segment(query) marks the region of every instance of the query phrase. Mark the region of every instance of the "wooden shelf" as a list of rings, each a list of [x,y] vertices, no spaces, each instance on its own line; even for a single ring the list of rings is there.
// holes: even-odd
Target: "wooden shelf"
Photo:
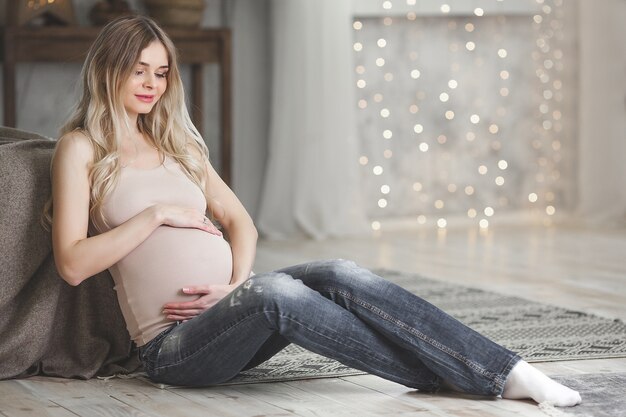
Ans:
[[[198,130],[202,133],[202,115],[204,111],[202,65],[210,63],[218,64],[220,68],[220,108],[221,112],[220,121],[221,132],[220,145],[220,174],[228,185],[231,181],[231,138],[232,132],[231,119],[232,94],[231,79],[231,32],[229,28],[201,29],[164,28],[175,44],[179,53],[179,63],[190,64],[192,73],[191,98],[191,116]],[[2,55],[3,59],[4,113],[4,126],[16,127],[16,116],[15,65],[20,62],[82,62],[90,46],[95,39],[101,28],[73,26],[57,27],[19,27],[9,25],[3,29]],[[12,16],[8,10],[7,16]]]

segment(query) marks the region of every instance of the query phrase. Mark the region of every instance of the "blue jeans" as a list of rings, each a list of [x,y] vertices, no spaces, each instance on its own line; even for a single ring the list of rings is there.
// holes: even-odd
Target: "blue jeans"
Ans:
[[[141,348],[140,355],[148,375],[153,381],[181,386],[206,386],[228,381],[241,371],[258,365],[273,356],[290,343],[294,343],[313,352],[336,360],[346,365],[422,391],[437,391],[443,381],[465,392],[482,395],[500,395],[509,372],[520,357],[469,328],[431,304],[398,286],[349,261],[334,260],[307,263],[252,277],[215,305],[195,318],[167,329]]]

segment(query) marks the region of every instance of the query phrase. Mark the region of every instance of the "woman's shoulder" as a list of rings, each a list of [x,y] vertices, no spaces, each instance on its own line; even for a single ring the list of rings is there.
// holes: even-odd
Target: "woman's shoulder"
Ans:
[[[93,159],[93,154],[94,152],[92,142],[85,132],[78,130],[74,130],[64,134],[58,139],[56,147],[55,158],[67,156],[74,160],[86,162],[91,162]]]

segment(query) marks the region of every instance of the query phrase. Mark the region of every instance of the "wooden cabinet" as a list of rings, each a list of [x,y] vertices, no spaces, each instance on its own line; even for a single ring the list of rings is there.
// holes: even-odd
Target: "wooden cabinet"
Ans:
[[[15,12],[12,8],[13,1],[7,1],[7,25],[3,30],[3,51],[4,126],[15,127],[16,119],[15,65],[19,62],[83,62],[89,47],[99,32],[100,27],[60,26],[30,27],[26,26],[20,27],[13,25]],[[220,129],[221,133],[220,144],[220,174],[227,184],[231,183],[231,138],[232,132],[231,119],[232,96],[231,77],[231,30],[226,28],[206,29],[198,29],[164,28],[178,49],[180,63],[191,65],[192,81],[190,94],[192,107],[191,116],[198,130],[202,133],[202,115],[204,111],[202,66],[208,63],[217,63],[220,68]]]

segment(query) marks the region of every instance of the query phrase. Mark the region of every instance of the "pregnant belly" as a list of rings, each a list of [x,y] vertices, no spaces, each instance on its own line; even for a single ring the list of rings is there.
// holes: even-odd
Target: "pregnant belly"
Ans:
[[[229,284],[232,274],[232,255],[230,246],[223,238],[197,229],[185,229],[160,226],[145,241],[111,269],[116,285],[120,306],[127,322],[131,337],[135,338],[145,332],[151,333],[155,326],[161,327],[168,322],[162,312],[163,305],[168,302],[195,300],[197,296],[186,295],[181,292],[183,287],[217,284]]]

